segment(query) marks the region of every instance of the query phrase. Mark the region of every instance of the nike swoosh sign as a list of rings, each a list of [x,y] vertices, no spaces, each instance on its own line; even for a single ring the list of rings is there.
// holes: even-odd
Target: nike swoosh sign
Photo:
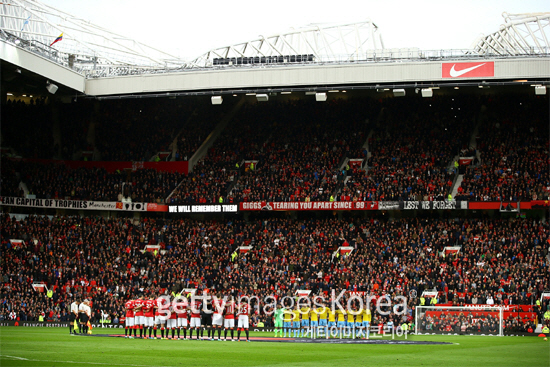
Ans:
[[[452,77],[458,77],[463,75],[467,73],[484,65],[486,64],[485,63],[457,71],[455,68],[456,65],[453,65],[449,72],[449,75]]]

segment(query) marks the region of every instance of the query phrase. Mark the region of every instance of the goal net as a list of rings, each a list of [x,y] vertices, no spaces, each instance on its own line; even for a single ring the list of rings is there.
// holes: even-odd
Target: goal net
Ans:
[[[415,310],[415,335],[430,334],[461,335],[492,335],[503,336],[503,307],[498,306],[482,305],[454,306],[437,305],[435,306],[417,306]]]

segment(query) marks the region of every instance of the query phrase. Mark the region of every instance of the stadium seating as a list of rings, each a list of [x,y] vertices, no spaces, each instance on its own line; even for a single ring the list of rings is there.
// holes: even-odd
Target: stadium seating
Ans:
[[[202,138],[204,140],[219,120],[219,116],[226,108],[222,106],[216,110],[202,107],[210,101],[197,99],[192,101],[183,99],[152,99],[95,101],[84,99],[71,103],[55,103],[45,104],[41,99],[28,105],[21,102],[7,103],[2,110],[2,118],[11,124],[2,124],[3,143],[14,149],[20,156],[27,158],[83,160],[82,151],[93,151],[95,160],[112,161],[149,161],[159,151],[170,151],[169,147],[178,135],[185,143],[184,137]],[[189,155],[189,148],[184,143],[180,155]]]
[[[355,196],[363,200],[445,200],[450,192],[456,173],[452,169],[453,160],[463,146],[466,145],[473,131],[474,104],[470,99],[458,98],[442,98],[402,101],[398,99],[388,99],[385,104],[385,121],[379,121],[376,130],[369,142],[369,150],[372,155],[368,161],[367,173],[356,175],[346,185],[351,197]]]
[[[169,201],[173,203],[192,202],[217,203],[221,195],[225,200],[246,201],[275,200],[280,201],[328,201],[331,195],[336,196],[344,177],[339,169],[347,155],[364,156],[361,146],[366,140],[366,120],[376,111],[363,101],[351,101],[337,100],[321,105],[314,101],[296,101],[247,106],[216,142],[209,152],[171,197]],[[257,161],[253,170],[246,166],[237,166],[245,161]]]
[[[463,180],[458,190],[457,199],[473,201],[497,201],[512,202],[536,200],[548,200],[550,192],[550,174],[548,118],[544,105],[544,99],[532,98],[520,103],[514,97],[504,97],[497,100],[489,102],[487,118],[481,125],[477,141],[480,158],[480,163],[468,168]]]
[[[454,199],[472,201],[510,201],[547,200],[550,189],[547,120],[541,112],[544,99],[523,97],[523,107],[513,110],[514,96],[497,99],[470,96],[390,99],[333,99],[323,103],[302,99],[244,105],[187,177],[176,177],[178,184],[168,183],[165,189],[143,197],[156,202],[183,203],[216,203],[248,201],[328,201],[332,198],[336,201],[417,200],[426,201],[447,199],[460,173],[464,173]],[[175,152],[174,160],[190,160],[227,110],[227,106],[196,105],[177,100],[149,101],[139,104],[135,101],[102,101],[98,104],[87,100],[73,104],[52,106],[38,102],[32,105],[10,102],[2,113],[5,118],[20,122],[31,134],[23,139],[12,123],[2,127],[3,135],[24,158],[73,157],[78,151],[90,150],[107,160],[147,160],[160,151]],[[14,167],[24,171],[2,170],[3,186],[17,186],[15,175],[22,178],[33,193],[39,192],[40,197],[63,197],[118,200],[118,190],[113,191],[112,177],[100,172],[60,171],[71,180],[64,188],[44,179],[47,172],[42,168],[31,177],[24,173],[30,169],[21,163]],[[76,176],[83,177],[95,176],[94,184],[102,189],[89,188],[85,194],[73,187]],[[465,154],[475,158],[470,166],[457,172],[453,161]],[[63,129],[59,138],[53,137],[53,116],[57,116]],[[95,120],[95,144],[88,143],[85,136]],[[48,116],[43,126],[33,126],[38,115]],[[346,159],[362,159],[363,165],[350,167]],[[477,147],[469,145],[475,130],[477,134]],[[525,119],[531,122],[528,129],[523,128]],[[19,190],[11,188],[9,192],[20,196]],[[95,108],[102,119],[93,118]],[[255,162],[252,171],[248,162]]]
[[[3,213],[0,220],[2,231],[2,258],[3,264],[0,313],[6,320],[14,310],[20,319],[36,319],[39,313],[63,314],[70,294],[93,298],[97,310],[109,312],[113,318],[122,316],[124,300],[137,296],[144,288],[146,296],[154,296],[164,290],[177,292],[183,288],[213,289],[236,296],[241,294],[291,296],[298,289],[310,289],[315,294],[330,294],[331,290],[365,291],[373,294],[406,295],[413,290],[419,294],[424,290],[438,289],[440,303],[462,304],[483,303],[490,295],[496,304],[532,304],[549,285],[545,270],[543,245],[548,238],[548,223],[524,219],[410,219],[392,220],[370,219],[340,220],[334,219],[296,220],[272,218],[246,222],[238,219],[230,221],[179,219],[135,219],[65,216],[52,217],[32,216],[17,219]],[[33,290],[32,284],[42,282],[55,291],[52,298]],[[357,249],[349,256],[334,257],[334,251],[344,244]],[[448,245],[461,246],[460,253],[442,257],[440,253]],[[253,250],[232,260],[231,255],[239,246],[250,245]],[[160,245],[160,253],[145,251],[147,245]],[[415,306],[419,300],[409,297],[409,308]],[[375,322],[383,320],[382,315],[375,315]],[[9,239],[21,239],[24,243],[13,242]],[[259,318],[270,323],[262,313]]]
[[[150,169],[143,169],[130,172],[118,172],[108,173],[104,168],[96,168],[92,169],[82,168],[72,169],[60,163],[51,163],[47,164],[21,161],[17,162],[5,159],[9,164],[10,169],[6,171],[2,170],[2,176],[9,178],[9,191],[5,194],[12,193],[16,196],[21,196],[19,182],[23,182],[26,186],[29,194],[34,195],[38,198],[51,199],[116,201],[129,198],[133,201],[142,202],[161,203],[175,188],[183,175],[176,172],[160,172]]]

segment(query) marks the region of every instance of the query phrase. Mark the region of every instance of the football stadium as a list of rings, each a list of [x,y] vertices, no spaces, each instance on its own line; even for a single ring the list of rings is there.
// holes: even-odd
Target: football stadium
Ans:
[[[550,366],[550,170],[550,13],[502,14],[502,26],[480,37],[469,50],[431,50],[385,47],[381,29],[372,21],[308,25],[207,51],[190,61],[110,31],[37,0],[11,0],[0,3],[1,113],[1,179],[0,366],[464,366]]]

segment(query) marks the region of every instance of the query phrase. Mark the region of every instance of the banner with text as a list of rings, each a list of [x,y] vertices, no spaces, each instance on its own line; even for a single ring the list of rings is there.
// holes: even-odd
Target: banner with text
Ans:
[[[168,206],[168,212],[173,213],[238,213],[238,205],[234,204],[220,204],[218,205],[172,205]]]
[[[431,210],[444,209],[448,210],[461,209],[468,209],[468,203],[466,202],[451,200],[445,200],[441,201],[403,201],[400,209],[409,210]]]
[[[354,202],[350,201],[342,201],[340,202],[243,202],[239,204],[239,209],[243,211],[281,211],[294,210],[298,211],[319,210],[378,210],[378,202],[370,202],[358,201]]]
[[[131,203],[115,202],[93,201],[68,200],[54,199],[34,199],[18,197],[0,197],[0,205],[24,207],[60,209],[92,210],[105,210],[138,211],[147,211],[147,203]]]

